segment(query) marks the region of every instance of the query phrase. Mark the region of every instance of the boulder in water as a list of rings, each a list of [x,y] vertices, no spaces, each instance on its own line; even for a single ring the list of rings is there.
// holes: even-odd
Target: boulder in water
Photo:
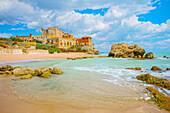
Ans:
[[[26,74],[28,75],[24,75],[19,78],[23,79],[31,79],[32,77],[32,75],[30,74]]]
[[[55,74],[62,74],[64,72],[62,70],[56,67],[54,67],[52,73]]]
[[[154,56],[152,52],[150,52],[146,54],[145,57],[145,58],[152,59],[154,58]]]
[[[51,77],[51,73],[48,71],[46,71],[40,75],[41,77],[46,78],[50,78]]]
[[[136,58],[140,56],[138,55],[143,56],[145,54],[145,50],[137,45],[138,44],[133,45],[129,45],[125,43],[120,43],[116,44],[113,44],[111,48],[111,51],[108,56],[117,57],[121,58],[122,57],[126,57],[124,56],[128,57],[126,56],[130,57],[134,57],[135,55]]]
[[[12,71],[13,69],[13,67],[9,65],[5,65],[7,66],[0,66],[0,71]]]
[[[166,68],[166,70],[170,70],[170,68]]]
[[[149,74],[142,74],[135,77],[139,80],[146,81],[146,83],[153,84],[157,86],[160,86],[169,90],[170,90],[170,80],[160,78],[153,76]]]
[[[154,66],[150,69],[153,71],[158,71],[162,70],[162,69],[156,66]]]
[[[42,76],[40,75],[46,72],[51,72],[50,68],[37,68],[39,69],[35,69],[35,76]]]
[[[17,68],[12,71],[13,74],[16,75],[20,76],[21,75],[25,75],[29,74],[34,75],[34,70],[30,68],[26,67],[21,67],[23,68]]]

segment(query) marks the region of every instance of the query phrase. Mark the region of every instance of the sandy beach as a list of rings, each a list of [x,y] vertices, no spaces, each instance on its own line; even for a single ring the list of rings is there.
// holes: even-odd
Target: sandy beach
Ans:
[[[57,84],[62,85],[66,84],[66,86],[59,89],[59,93],[53,92],[57,99],[55,100],[51,100],[32,97],[34,98],[26,97],[21,95],[9,84],[18,79],[13,76],[5,77],[0,77],[0,113],[168,113],[168,111],[161,109],[155,104],[152,102],[148,102],[145,100],[132,99],[138,94],[136,93],[142,93],[125,87],[119,87],[112,85],[108,82],[99,81],[106,77],[96,73],[97,76],[86,73],[84,73],[88,75],[84,76],[82,71],[82,75],[80,73],[77,77],[75,72],[74,76],[69,75],[71,74],[66,75],[62,75],[57,78],[52,78],[50,81],[54,79],[55,82],[60,82]],[[57,54],[41,55],[43,54],[35,55],[12,55],[6,54],[0,55],[0,61],[20,60],[35,59],[65,59],[68,57],[75,57],[88,56],[84,53],[61,53]],[[28,82],[28,84],[37,83],[29,87],[38,87],[40,83],[39,83],[39,79],[35,78],[34,79],[26,81],[19,80],[18,83],[23,83]],[[67,85],[71,85],[72,90],[64,90]],[[48,81],[40,82],[43,83],[49,82],[48,79],[41,79]],[[48,94],[48,90],[41,94]],[[85,92],[81,92],[82,87]],[[61,94],[62,91],[66,91],[65,93]],[[26,91],[28,94],[29,96],[29,91]],[[82,79],[79,79],[80,75]],[[71,62],[73,60],[68,60]],[[127,96],[128,98],[123,98]]]
[[[74,57],[72,58],[77,57],[86,56],[89,54],[83,53],[78,53],[74,52],[76,53],[70,52],[72,53],[62,53],[48,54],[0,54],[0,61],[6,61],[17,60],[21,60],[36,59],[58,59],[56,58],[61,59],[66,59],[68,57]]]
[[[75,106],[74,103],[70,102],[66,103],[60,103],[52,101],[42,100],[38,100],[33,98],[29,99],[23,98],[16,93],[13,89],[11,89],[6,81],[9,81],[6,79],[11,79],[9,78],[2,78],[1,76],[0,81],[0,109],[0,113],[168,113],[168,112],[164,110],[160,110],[157,106],[151,103],[149,103],[145,101],[140,101],[129,99],[125,100],[117,99],[112,100],[110,103],[102,101],[103,104],[99,105],[93,104],[96,102],[92,102],[92,104],[93,105],[87,105],[84,103],[80,102],[81,106]]]

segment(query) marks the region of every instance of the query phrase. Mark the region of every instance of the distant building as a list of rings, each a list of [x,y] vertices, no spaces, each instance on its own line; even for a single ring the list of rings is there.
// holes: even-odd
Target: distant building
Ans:
[[[68,33],[64,33],[64,31],[59,30],[57,26],[53,27],[48,27],[48,29],[41,28],[42,32],[42,35],[36,36],[32,36],[32,34],[29,35],[31,36],[18,36],[17,34],[16,38],[20,38],[27,42],[29,42],[33,40],[34,39],[41,41],[42,41],[43,44],[45,44],[53,46],[57,46],[59,48],[65,48],[65,49],[69,48],[74,45],[78,45],[82,46],[87,45],[92,45],[92,38],[90,37],[82,37],[81,39],[77,39],[72,35]]]
[[[30,36],[20,36],[16,35],[16,38],[19,38],[27,42],[33,41],[32,40],[32,34],[28,35]]]
[[[83,37],[80,39],[76,39],[76,45],[82,45],[80,46],[88,45],[92,45],[92,38],[90,37]]]

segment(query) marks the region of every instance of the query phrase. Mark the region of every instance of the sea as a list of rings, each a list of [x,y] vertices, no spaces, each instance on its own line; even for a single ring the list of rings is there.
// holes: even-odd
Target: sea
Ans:
[[[34,77],[28,80],[22,80],[18,78],[14,78],[9,81],[9,84],[20,97],[25,98],[35,98],[48,100],[52,101],[63,102],[71,102],[79,104],[81,101],[90,105],[92,101],[98,104],[98,100],[109,101],[114,98],[114,99],[118,98],[123,99],[143,99],[147,100],[150,98],[145,88],[148,86],[154,87],[168,96],[170,96],[170,91],[166,89],[151,85],[136,79],[137,75],[149,73],[154,76],[161,78],[164,78],[170,80],[170,71],[166,71],[161,73],[157,72],[151,71],[152,66],[157,66],[164,70],[170,66],[170,59],[163,58],[164,54],[165,55],[170,57],[170,53],[154,53],[155,59],[140,60],[136,60],[131,58],[94,58],[73,60],[59,59],[53,59],[49,60],[49,59],[30,60],[10,61],[1,61],[0,64],[3,65],[12,65],[13,67],[18,66],[29,67],[35,69],[45,67],[51,68],[56,67],[60,68],[64,73],[61,75],[54,75],[50,78],[46,78]],[[125,68],[133,68],[135,67],[141,67],[142,71],[129,70]],[[102,53],[101,56],[107,56],[109,53]]]

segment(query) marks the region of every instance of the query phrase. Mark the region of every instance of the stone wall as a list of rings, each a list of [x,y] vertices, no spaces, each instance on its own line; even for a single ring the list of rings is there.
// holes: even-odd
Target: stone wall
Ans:
[[[25,51],[24,53],[22,49],[0,49],[0,54],[50,54],[48,52],[48,50],[34,50],[30,49],[24,50],[27,52],[25,53]]]
[[[0,49],[0,54],[23,54],[22,49]]]
[[[48,50],[30,50],[32,49],[29,50],[28,48],[27,53],[28,54],[49,54]]]

